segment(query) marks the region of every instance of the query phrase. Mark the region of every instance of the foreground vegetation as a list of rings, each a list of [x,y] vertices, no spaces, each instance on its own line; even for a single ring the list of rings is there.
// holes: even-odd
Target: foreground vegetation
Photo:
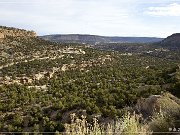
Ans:
[[[134,49],[130,49],[132,44],[123,45],[119,48],[126,48],[126,51],[122,49],[115,51],[107,49],[103,50],[95,49],[90,46],[86,46],[77,44],[61,44],[53,43],[34,37],[23,38],[7,37],[1,40],[0,45],[1,49],[0,64],[0,93],[1,97],[0,102],[0,132],[51,132],[55,133],[62,132],[75,134],[79,132],[79,134],[102,134],[109,132],[127,134],[127,132],[141,132],[144,134],[151,134],[153,131],[158,132],[167,132],[170,128],[179,127],[179,122],[173,120],[178,120],[180,116],[178,112],[176,114],[170,113],[166,114],[162,107],[162,112],[156,110],[154,115],[146,112],[143,109],[139,110],[135,107],[139,102],[137,101],[142,98],[147,98],[152,95],[162,95],[163,93],[170,92],[179,98],[175,99],[173,96],[156,101],[160,102],[167,103],[167,106],[175,106],[177,109],[171,108],[172,111],[179,109],[180,70],[179,66],[180,62],[177,56],[178,51],[159,51],[149,53],[150,46],[143,45],[145,50]],[[158,49],[161,47],[153,45],[151,49]],[[169,57],[163,57],[164,53],[168,53]]]

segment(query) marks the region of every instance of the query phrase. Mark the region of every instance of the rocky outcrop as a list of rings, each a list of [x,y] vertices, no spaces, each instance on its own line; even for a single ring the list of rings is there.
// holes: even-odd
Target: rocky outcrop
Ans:
[[[155,113],[159,113],[160,111],[165,112],[169,114],[180,112],[180,100],[171,94],[169,93],[165,93],[161,95],[153,95],[147,98],[142,98],[138,100],[136,106],[136,110],[138,110],[144,117],[148,117],[153,115]]]
[[[0,39],[4,38],[5,37],[3,33],[0,32]]]
[[[21,29],[6,27],[0,26],[0,39],[2,39],[8,36],[11,37],[36,37],[37,36],[35,32],[33,31],[28,31]]]

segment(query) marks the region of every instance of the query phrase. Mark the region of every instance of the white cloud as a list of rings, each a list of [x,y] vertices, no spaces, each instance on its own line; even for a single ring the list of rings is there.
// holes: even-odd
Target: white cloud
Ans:
[[[150,8],[145,12],[152,15],[159,12],[165,12],[169,16],[173,14],[180,15],[180,5],[176,4],[180,0],[149,0],[151,1],[143,0],[30,0],[0,0],[0,25],[10,26],[32,30],[35,30],[39,35],[50,34],[69,34],[73,33],[86,34],[91,34],[111,36],[154,36],[165,37],[175,32],[179,32],[180,30],[177,24],[180,24],[180,17],[175,17],[170,19],[164,18],[147,16],[147,14],[143,14],[142,10],[149,5]],[[168,3],[175,3],[168,6],[162,7],[159,6],[155,7],[150,7],[150,6],[155,5],[168,5]]]
[[[146,10],[145,13],[150,15],[157,16],[180,16],[180,4],[174,3],[172,4],[170,4],[166,6],[154,7],[149,7],[147,12]]]

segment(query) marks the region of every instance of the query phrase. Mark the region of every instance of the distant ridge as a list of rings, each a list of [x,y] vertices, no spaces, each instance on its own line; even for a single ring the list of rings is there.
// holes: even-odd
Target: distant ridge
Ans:
[[[110,37],[106,36],[90,35],[74,34],[69,34],[65,35],[61,34],[57,34],[53,35],[49,35],[41,36],[39,37],[42,38],[46,40],[57,42],[67,42],[84,43],[92,44],[105,43],[113,43],[111,42],[120,43],[144,43],[159,42],[163,40],[163,38],[149,37],[120,37],[114,36]]]

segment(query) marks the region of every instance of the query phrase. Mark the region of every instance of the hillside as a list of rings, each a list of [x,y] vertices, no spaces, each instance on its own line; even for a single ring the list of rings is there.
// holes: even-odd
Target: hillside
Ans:
[[[115,51],[110,49],[93,48],[92,46],[75,43],[57,43],[44,40],[36,36],[28,31],[15,28],[1,27],[1,35],[5,35],[0,40],[0,115],[0,129],[1,133],[14,132],[51,132],[52,134],[60,132],[65,132],[69,134],[68,130],[73,130],[73,122],[79,123],[75,128],[76,132],[80,129],[81,121],[87,119],[86,123],[91,123],[95,122],[94,127],[90,129],[95,131],[96,124],[103,125],[120,119],[127,120],[134,118],[131,114],[137,115],[142,114],[143,118],[139,121],[133,119],[137,126],[139,132],[139,123],[142,127],[146,121],[150,129],[146,130],[147,134],[151,131],[167,131],[171,127],[179,127],[179,106],[180,70],[180,59],[176,58],[180,54],[170,50],[166,51],[160,46],[155,45],[137,44],[134,47],[133,44],[114,44],[114,46],[118,45],[121,49]],[[165,128],[162,128],[157,118],[152,120],[152,112],[154,104],[161,107],[161,103],[165,103],[176,106],[170,108],[173,115],[168,115]],[[151,107],[149,103],[155,97],[163,97],[157,98],[157,102],[153,102]],[[149,104],[151,110],[147,109],[144,104]],[[157,122],[154,124],[156,128],[152,127],[152,122]],[[130,131],[128,127],[122,132]],[[9,35],[8,29],[14,34]],[[163,111],[168,109],[168,107],[163,107]],[[86,130],[87,134],[92,131]],[[162,56],[171,56],[171,58]],[[166,119],[163,117],[163,123]],[[120,121],[118,125],[123,124]]]
[[[21,29],[15,28],[10,27],[0,26],[0,39],[2,39],[8,37],[36,37],[36,33],[33,31],[29,31]]]
[[[58,34],[60,35],[49,35],[41,36],[41,38],[47,40],[55,42],[67,42],[84,43],[90,44],[107,43],[115,42],[118,43],[143,43],[158,42],[162,40],[162,38],[148,37],[108,37],[104,36],[90,35],[71,34],[67,35],[62,35]]]
[[[163,40],[161,41],[161,45],[164,46],[168,47],[172,49],[175,49],[180,48],[180,33],[174,33],[176,34],[171,34],[173,35],[169,36]]]

